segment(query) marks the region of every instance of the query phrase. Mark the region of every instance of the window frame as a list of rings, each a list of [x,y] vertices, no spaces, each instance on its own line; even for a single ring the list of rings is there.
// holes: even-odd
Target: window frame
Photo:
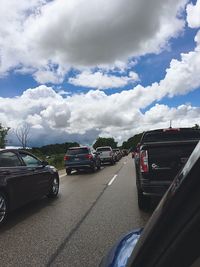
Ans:
[[[23,162],[23,166],[31,168],[29,167],[34,167],[32,168],[36,167],[40,167],[43,166],[42,163],[42,161],[33,155],[24,151],[18,151],[19,157],[20,157],[22,162]],[[23,158],[22,154],[28,155],[29,156],[35,159],[39,162],[40,162],[40,165],[34,166],[35,165],[29,166],[28,166]]]

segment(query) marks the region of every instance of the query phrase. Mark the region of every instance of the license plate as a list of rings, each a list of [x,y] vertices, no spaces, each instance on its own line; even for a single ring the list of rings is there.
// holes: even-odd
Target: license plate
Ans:
[[[80,158],[75,158],[75,161],[78,161],[79,159]]]

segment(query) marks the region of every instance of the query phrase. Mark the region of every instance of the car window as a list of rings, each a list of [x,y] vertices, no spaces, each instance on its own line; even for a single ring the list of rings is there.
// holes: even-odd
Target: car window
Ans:
[[[27,167],[28,166],[33,166],[31,167],[40,166],[41,164],[41,162],[39,160],[32,156],[28,154],[22,153],[20,153],[20,157],[21,156],[23,160]]]
[[[81,148],[77,149],[71,149],[67,150],[67,153],[65,154],[70,155],[85,154],[86,154],[90,153],[89,152],[88,148]]]
[[[4,152],[0,154],[0,167],[10,167],[21,166],[21,163],[19,159],[15,153],[11,152]]]
[[[107,151],[111,151],[111,149],[109,148],[99,148],[95,149],[99,152],[100,150],[100,152]]]

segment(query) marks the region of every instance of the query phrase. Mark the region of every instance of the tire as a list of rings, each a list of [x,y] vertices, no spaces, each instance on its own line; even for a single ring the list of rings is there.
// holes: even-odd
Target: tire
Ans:
[[[146,211],[148,211],[150,209],[151,203],[151,198],[148,196],[144,195],[142,191],[139,189],[137,189],[138,199],[138,205],[139,209]]]
[[[98,167],[97,165],[97,170],[100,170],[101,168],[101,163],[100,161]]]
[[[96,163],[94,163],[94,164],[91,168],[91,172],[94,173],[96,171],[97,167]]]
[[[8,212],[8,202],[5,194],[4,193],[0,191],[0,226],[4,224],[7,218]]]
[[[68,175],[72,174],[71,173],[71,170],[70,169],[66,169],[67,176]]]
[[[54,177],[51,187],[50,191],[47,195],[48,198],[53,198],[57,197],[59,190],[59,179],[58,177]]]
[[[115,163],[116,162],[112,159],[110,162],[110,165],[114,165]]]

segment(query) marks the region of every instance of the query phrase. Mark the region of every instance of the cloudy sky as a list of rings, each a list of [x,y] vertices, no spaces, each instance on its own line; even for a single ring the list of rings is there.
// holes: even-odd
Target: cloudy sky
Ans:
[[[120,143],[131,136],[144,130],[168,127],[171,119],[174,127],[190,127],[196,123],[200,124],[200,0],[189,1],[185,0],[77,0],[63,1],[59,0],[0,0],[0,122],[5,126],[12,127],[8,139],[10,145],[18,145],[13,133],[15,128],[27,122],[31,128],[29,146],[37,146],[53,143],[59,143],[71,141],[77,141],[83,144],[92,144],[98,136],[113,136]]]

